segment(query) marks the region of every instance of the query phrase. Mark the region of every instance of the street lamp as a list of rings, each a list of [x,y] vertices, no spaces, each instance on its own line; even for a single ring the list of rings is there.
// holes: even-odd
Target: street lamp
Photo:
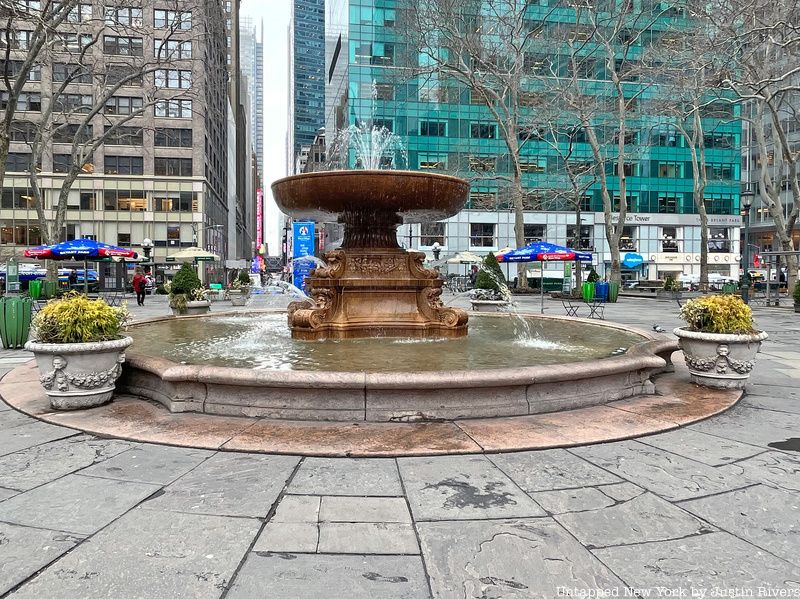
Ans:
[[[148,238],[144,238],[141,243],[142,250],[144,255],[145,261],[143,265],[145,270],[146,275],[150,273],[150,258],[151,252],[154,246],[154,242]]]
[[[754,197],[754,193],[748,185],[740,195],[740,202],[741,214],[744,220],[744,247],[742,252],[743,266],[743,277],[741,289],[741,295],[744,302],[749,304],[749,297],[750,277],[748,269],[749,267],[749,215]]]
[[[223,225],[219,224],[212,225],[208,225],[203,227],[198,230],[197,223],[190,223],[193,233],[193,238],[192,240],[193,246],[197,246],[197,237],[198,231],[202,232],[203,231],[211,229],[219,229],[223,228]]]
[[[441,250],[441,246],[438,242],[434,242],[431,249],[433,254],[434,260],[439,260]]]

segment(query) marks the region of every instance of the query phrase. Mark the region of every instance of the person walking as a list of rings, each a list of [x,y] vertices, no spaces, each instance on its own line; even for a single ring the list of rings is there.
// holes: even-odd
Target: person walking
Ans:
[[[146,292],[146,285],[147,281],[141,270],[137,268],[132,282],[134,290],[136,294],[137,299],[137,303],[139,306],[143,306]]]

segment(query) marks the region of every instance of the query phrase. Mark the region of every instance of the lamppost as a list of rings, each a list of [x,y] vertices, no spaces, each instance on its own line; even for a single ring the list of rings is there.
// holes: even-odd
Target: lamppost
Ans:
[[[193,235],[192,244],[197,247],[197,237],[198,231],[202,232],[203,231],[213,229],[221,229],[224,225],[219,224],[203,226],[202,228],[198,229],[198,223],[190,223],[192,229]]]
[[[434,242],[434,243],[431,247],[434,259],[435,260],[439,260],[441,250],[441,246],[438,242]]]
[[[148,238],[142,239],[141,245],[145,260],[143,264],[146,275],[150,273],[150,260],[151,252],[154,246],[154,242]]]
[[[741,297],[745,303],[749,303],[749,290],[750,286],[749,263],[749,215],[754,197],[754,193],[748,185],[740,195],[740,212],[744,220],[744,247],[742,252],[743,266],[743,275],[741,289]]]

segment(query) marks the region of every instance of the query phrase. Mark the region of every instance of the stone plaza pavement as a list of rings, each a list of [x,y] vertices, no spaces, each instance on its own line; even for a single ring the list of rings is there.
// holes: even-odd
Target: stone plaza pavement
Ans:
[[[572,596],[725,596],[800,597],[800,316],[785,309],[756,308],[756,323],[769,332],[745,398],[729,412],[678,430],[628,441],[566,449],[489,455],[360,459],[310,458],[205,451],[98,438],[30,419],[0,401],[0,598],[156,598],[377,599],[392,598],[495,599]],[[606,309],[607,319],[647,328],[656,323],[668,330],[679,324],[675,302],[624,299]],[[0,351],[2,373],[30,358],[23,351]],[[162,298],[133,311],[140,317],[167,313]],[[548,301],[546,313],[563,314],[560,303]],[[525,299],[522,307],[538,308],[537,301]]]

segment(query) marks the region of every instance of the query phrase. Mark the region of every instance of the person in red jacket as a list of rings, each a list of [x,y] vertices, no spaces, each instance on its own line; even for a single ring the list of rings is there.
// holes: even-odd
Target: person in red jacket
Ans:
[[[145,297],[146,289],[146,283],[147,281],[141,270],[137,267],[132,283],[137,299],[137,303],[139,306],[143,306]]]

